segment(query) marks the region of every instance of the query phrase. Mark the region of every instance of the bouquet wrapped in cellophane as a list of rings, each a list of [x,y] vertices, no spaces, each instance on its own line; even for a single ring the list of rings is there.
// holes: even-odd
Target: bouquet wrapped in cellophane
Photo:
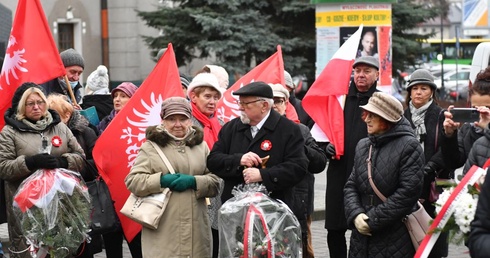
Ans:
[[[299,222],[287,205],[282,202],[272,199],[267,195],[265,187],[259,184],[250,184],[248,185],[235,187],[232,193],[235,196],[223,204],[219,211],[219,238],[220,244],[219,257],[256,258],[287,257],[302,257],[302,253],[301,230]]]
[[[90,198],[87,188],[79,173],[60,168],[58,169],[39,169],[21,183],[14,197],[14,211],[21,227],[23,233],[30,247],[30,251],[33,257],[43,257],[49,254],[52,258],[57,257],[66,257],[74,253],[83,241],[88,237],[87,233],[90,229],[90,213],[91,209]]]

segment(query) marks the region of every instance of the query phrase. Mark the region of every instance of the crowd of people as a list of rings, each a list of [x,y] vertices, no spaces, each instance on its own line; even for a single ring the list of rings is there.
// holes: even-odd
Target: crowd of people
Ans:
[[[325,226],[330,257],[413,257],[416,252],[402,219],[417,208],[418,201],[432,217],[436,217],[434,205],[441,190],[435,184],[436,178],[453,178],[455,169],[464,165],[464,173],[473,165],[482,166],[490,156],[488,125],[490,121],[490,67],[479,73],[470,93],[471,104],[480,114],[480,120],[470,124],[452,121],[451,106],[446,111],[437,104],[435,79],[428,70],[420,69],[413,73],[408,85],[406,102],[402,103],[391,95],[378,90],[379,61],[376,56],[362,55],[353,62],[353,78],[344,102],[344,154],[336,159],[336,146],[328,142],[317,142],[309,132],[314,123],[294,94],[295,86],[289,73],[284,73],[285,85],[258,81],[248,84],[233,92],[241,115],[226,123],[217,116],[217,105],[229,85],[229,75],[222,66],[205,65],[192,79],[181,73],[180,80],[185,97],[172,97],[163,101],[160,114],[161,124],[146,128],[146,139],[124,181],[128,190],[138,196],[147,196],[168,188],[173,192],[157,230],[145,228],[128,244],[132,257],[219,257],[218,208],[232,197],[233,187],[244,184],[261,183],[273,198],[283,201],[298,219],[302,231],[303,257],[315,257],[312,246],[311,217],[313,210],[315,175],[326,170]],[[79,81],[84,68],[84,58],[71,48],[60,53],[67,75],[42,84],[24,83],[15,92],[11,106],[4,115],[5,125],[0,134],[0,176],[4,189],[11,252],[10,257],[30,257],[29,248],[13,212],[12,199],[21,182],[38,169],[66,168],[80,173],[84,180],[91,181],[95,176],[87,171],[87,163],[95,167],[92,151],[98,138],[139,89],[135,84],[125,81],[110,91],[108,69],[102,65],[89,75],[85,88]],[[485,254],[490,236],[488,197],[490,190],[490,181],[482,185],[482,192],[468,245],[473,257]],[[113,232],[91,237],[91,242],[81,245],[74,257],[92,257],[104,247],[107,257],[121,258],[124,233],[121,227]],[[428,257],[448,257],[447,235],[442,233]],[[100,122],[95,126],[80,113],[80,109],[95,106]],[[299,121],[285,117],[288,106],[295,107]],[[162,161],[160,152],[164,153],[175,173]],[[352,231],[349,248],[345,237],[347,229]],[[54,136],[61,138],[59,144],[49,144]],[[379,198],[378,189],[387,199]]]

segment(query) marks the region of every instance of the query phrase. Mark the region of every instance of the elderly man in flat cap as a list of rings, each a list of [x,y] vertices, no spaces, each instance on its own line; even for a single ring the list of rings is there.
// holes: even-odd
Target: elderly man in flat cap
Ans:
[[[347,229],[347,225],[344,210],[344,186],[351,173],[354,162],[355,148],[360,139],[367,137],[367,128],[362,118],[363,111],[359,106],[367,104],[369,99],[376,90],[376,82],[379,76],[379,62],[378,58],[371,56],[364,56],[356,59],[353,65],[354,77],[350,85],[349,90],[346,96],[344,110],[344,154],[338,159],[334,159],[336,151],[334,145],[330,143],[326,146],[327,156],[330,160],[327,171],[326,208],[326,212],[325,227],[328,231],[327,236],[327,241],[330,253],[330,257],[336,257],[343,258],[347,257],[347,250],[345,234]]]
[[[239,104],[241,113],[241,117],[232,120],[223,126],[219,133],[217,141],[207,159],[207,165],[209,170],[224,179],[225,184],[222,199],[223,203],[232,197],[231,191],[233,187],[241,184],[262,183],[270,193],[272,198],[282,199],[289,207],[292,207],[293,198],[291,188],[305,176],[308,164],[304,149],[304,140],[298,125],[273,110],[273,93],[271,87],[263,82],[253,82],[232,93],[239,96]]]
[[[67,86],[65,81],[63,77],[56,78],[41,85],[45,92],[46,96],[50,94],[55,93],[67,96],[70,102],[72,102],[71,96],[69,94],[67,87],[71,87],[77,104],[73,103],[75,108],[80,109],[82,108],[79,105],[82,99],[83,95],[82,86],[79,81],[84,70],[84,59],[75,49],[71,48],[60,53],[60,56],[64,65],[66,72],[70,85]]]

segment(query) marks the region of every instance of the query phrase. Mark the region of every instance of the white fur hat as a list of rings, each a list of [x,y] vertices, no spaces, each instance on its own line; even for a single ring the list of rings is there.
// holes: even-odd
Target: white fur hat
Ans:
[[[220,98],[221,98],[224,91],[224,89],[220,87],[217,79],[216,76],[211,73],[209,73],[204,72],[196,75],[192,80],[189,85],[187,89],[187,94],[190,98],[190,94],[196,87],[207,86],[205,87],[210,87],[214,89],[220,93]]]
[[[207,65],[204,67],[208,67],[210,71],[210,73],[215,75],[218,81],[220,87],[221,87],[226,90],[228,88],[229,82],[229,75],[225,69],[223,67],[215,65]]]
[[[85,89],[85,94],[89,95],[96,94],[109,94],[109,80],[108,71],[107,67],[103,65],[99,65],[96,70],[91,73],[88,77],[87,82]]]

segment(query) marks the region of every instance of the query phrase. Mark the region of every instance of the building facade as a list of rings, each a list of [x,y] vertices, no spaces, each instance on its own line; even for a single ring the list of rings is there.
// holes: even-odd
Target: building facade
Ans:
[[[150,50],[143,40],[142,36],[159,34],[158,31],[147,26],[137,15],[136,10],[143,11],[150,11],[154,10],[165,1],[153,0],[118,0],[114,1],[108,0],[91,1],[75,0],[40,0],[55,42],[60,52],[71,47],[81,53],[85,60],[85,68],[82,81],[85,81],[89,74],[96,69],[98,65],[103,64],[108,67],[112,87],[123,81],[130,81],[140,84],[148,75],[156,64]],[[18,0],[3,0],[0,6],[0,55],[3,59],[5,50],[17,5]]]

